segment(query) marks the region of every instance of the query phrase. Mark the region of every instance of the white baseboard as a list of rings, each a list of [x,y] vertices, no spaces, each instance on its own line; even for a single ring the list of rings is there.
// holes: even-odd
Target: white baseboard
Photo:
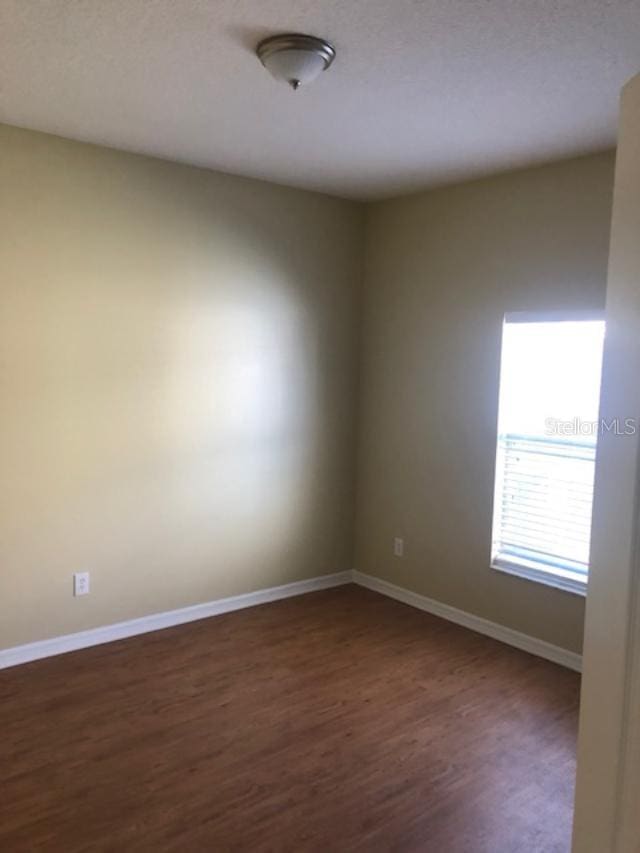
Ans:
[[[581,671],[582,659],[580,655],[408,590],[373,576],[356,571],[345,571],[204,603],[160,613],[6,649],[0,651],[0,670],[36,660],[162,629],[265,603],[337,586],[352,582],[462,626],[576,671]]]
[[[379,578],[356,571],[352,573],[355,583],[419,609],[500,641],[573,670],[580,672],[582,667],[582,657],[578,654],[506,627],[400,587]]]
[[[6,668],[36,660],[162,629],[261,604],[349,583],[352,581],[352,571],[344,571],[208,602],[130,620],[45,640],[0,650],[0,669]]]

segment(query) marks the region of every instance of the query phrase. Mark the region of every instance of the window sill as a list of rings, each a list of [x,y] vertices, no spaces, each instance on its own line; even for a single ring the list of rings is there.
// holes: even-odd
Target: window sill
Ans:
[[[524,563],[496,558],[492,560],[491,565],[492,569],[524,579],[535,582],[578,595],[587,596],[587,584],[586,580],[576,577],[569,572],[563,572],[559,570],[541,570]]]

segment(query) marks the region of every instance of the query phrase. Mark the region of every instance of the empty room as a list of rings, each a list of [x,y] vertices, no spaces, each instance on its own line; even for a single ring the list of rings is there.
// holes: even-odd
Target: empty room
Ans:
[[[640,384],[640,0],[372,0],[0,0],[0,852],[67,853],[122,851],[337,853],[638,853],[640,849]]]

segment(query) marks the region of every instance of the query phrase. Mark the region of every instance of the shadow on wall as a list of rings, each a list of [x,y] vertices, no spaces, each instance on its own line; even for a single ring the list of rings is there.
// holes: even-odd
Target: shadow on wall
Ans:
[[[351,534],[338,508],[351,500],[355,353],[352,349],[360,215],[355,206],[312,195],[6,128],[10,154],[6,165],[14,215],[2,219],[9,275],[2,289],[2,373],[10,408],[2,423],[4,485],[1,495],[3,564],[9,565],[0,647],[350,567]],[[92,595],[79,606],[69,595],[72,572],[92,571]],[[43,617],[34,637],[32,617],[23,625],[23,614],[35,610]]]

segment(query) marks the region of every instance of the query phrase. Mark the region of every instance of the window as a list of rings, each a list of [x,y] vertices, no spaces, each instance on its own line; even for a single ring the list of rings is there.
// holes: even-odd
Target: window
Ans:
[[[601,363],[605,321],[593,315],[536,315],[518,313],[505,315],[502,344],[492,548],[492,567],[573,591],[584,592],[588,575],[594,474],[597,439]]]

